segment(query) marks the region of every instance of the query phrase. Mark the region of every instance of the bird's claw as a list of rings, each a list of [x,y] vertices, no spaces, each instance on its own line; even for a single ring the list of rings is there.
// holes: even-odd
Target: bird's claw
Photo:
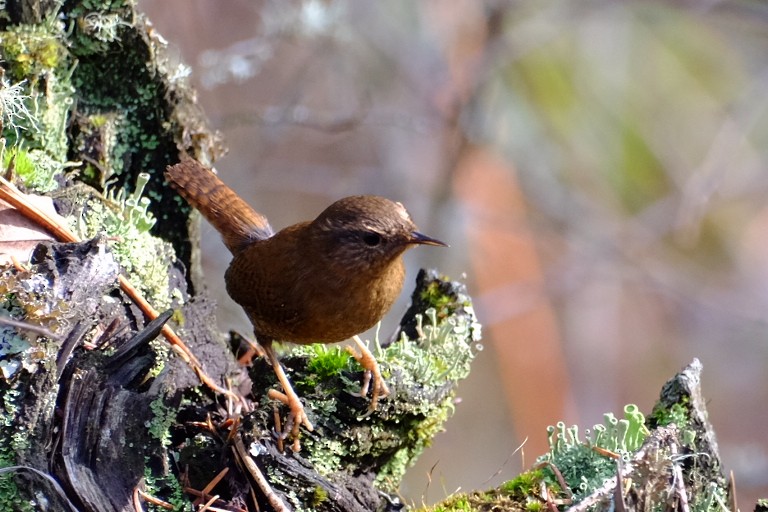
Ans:
[[[290,437],[294,440],[292,448],[294,452],[300,451],[299,437],[300,435],[300,426],[303,424],[308,431],[313,431],[313,426],[306,414],[304,407],[299,398],[292,389],[287,394],[274,389],[270,389],[268,393],[269,398],[277,400],[288,406],[290,411],[283,427],[278,434],[280,441]]]
[[[383,398],[389,395],[390,391],[383,378],[377,361],[371,352],[358,336],[354,336],[354,340],[360,350],[358,351],[351,347],[346,347],[347,352],[358,361],[358,362],[365,370],[361,387],[360,396],[366,396],[372,380],[373,384],[369,413],[376,410],[379,398]]]

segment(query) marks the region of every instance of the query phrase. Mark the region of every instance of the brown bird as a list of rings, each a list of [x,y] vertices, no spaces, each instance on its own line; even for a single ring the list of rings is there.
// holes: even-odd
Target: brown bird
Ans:
[[[285,394],[272,392],[270,396],[280,399],[290,407],[291,413],[285,427],[296,437],[300,423],[313,430],[299,399],[293,390],[272,348],[273,341],[287,341],[300,344],[340,342],[353,336],[362,353],[350,351],[368,371],[361,394],[365,396],[371,375],[374,379],[371,407],[375,408],[379,396],[386,396],[389,392],[380,374],[374,357],[356,335],[375,325],[391,307],[402,289],[405,271],[401,255],[409,248],[419,244],[445,246],[443,242],[419,233],[402,204],[381,197],[368,195],[347,197],[334,202],[314,220],[295,224],[275,233],[264,216],[256,212],[210,170],[193,160],[188,159],[167,168],[165,177],[191,205],[200,211],[219,232],[234,257],[225,274],[227,292],[244,310],[253,324],[256,337],[272,365]]]

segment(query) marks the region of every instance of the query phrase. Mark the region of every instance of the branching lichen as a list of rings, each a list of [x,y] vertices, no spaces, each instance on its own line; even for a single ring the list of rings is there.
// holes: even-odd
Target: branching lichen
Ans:
[[[0,119],[2,126],[12,130],[17,140],[19,136],[19,130],[31,130],[35,131],[39,130],[35,117],[29,109],[28,104],[31,100],[31,95],[27,94],[26,79],[11,85],[5,76],[0,77]]]
[[[633,403],[624,407],[624,419],[617,419],[613,413],[605,413],[603,424],[594,425],[592,429],[585,432],[586,440],[581,439],[576,425],[568,427],[562,422],[548,428],[550,452],[538,459],[553,464],[562,474],[566,482],[573,492],[576,501],[592,492],[615,472],[615,460],[602,454],[600,450],[605,450],[625,456],[638,449],[649,434],[644,416]],[[554,474],[551,481],[555,481]]]

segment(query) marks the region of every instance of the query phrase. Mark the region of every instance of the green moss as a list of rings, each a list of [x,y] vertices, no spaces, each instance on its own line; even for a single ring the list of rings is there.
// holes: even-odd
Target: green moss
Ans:
[[[339,346],[331,346],[320,344],[314,344],[312,345],[307,345],[305,352],[309,357],[307,369],[308,377],[304,382],[307,387],[314,388],[319,382],[328,380],[332,377],[336,377],[340,375],[343,370],[349,370],[351,356]]]
[[[35,82],[60,66],[67,55],[63,42],[63,34],[60,24],[52,20],[38,25],[20,25],[10,26],[7,31],[0,33],[0,45],[3,55],[3,59],[7,64],[7,71],[12,80],[28,80]]]
[[[454,494],[442,502],[431,507],[420,508],[415,512],[494,512],[498,511],[513,512],[519,512],[524,511],[537,512],[547,505],[545,501],[535,497],[524,498],[520,500],[513,499],[506,495],[495,491],[478,492]]]
[[[439,312],[443,312],[443,310],[448,309],[453,302],[453,298],[443,293],[439,282],[431,282],[421,293],[421,299],[432,308]],[[444,312],[450,314],[450,310]]]
[[[669,409],[661,408],[656,408],[653,412],[650,419],[655,425],[662,426],[673,424],[677,425],[681,429],[685,428],[688,424],[689,412],[688,408],[684,405],[687,401],[686,397],[683,397],[682,403],[674,403]]]
[[[48,192],[57,188],[56,177],[62,172],[64,165],[52,158],[49,154],[42,150],[36,149],[26,151],[17,147],[5,152],[4,159],[4,168],[13,168],[15,173],[27,187],[42,192]]]
[[[544,477],[544,472],[540,469],[535,469],[522,473],[515,478],[504,483],[499,488],[499,490],[511,496],[524,497],[537,493],[540,485]]]
[[[53,19],[37,25],[17,25],[0,34],[0,53],[3,57],[2,63],[7,76],[0,75],[0,111],[2,111],[3,131],[7,147],[15,149],[15,153],[4,156],[3,162],[6,166],[13,157],[21,161],[21,171],[19,175],[26,186],[39,192],[47,192],[56,188],[55,177],[62,173],[67,165],[67,143],[66,128],[74,93],[71,83],[72,64],[63,42],[64,36],[62,24]]]
[[[525,504],[525,510],[529,512],[539,512],[545,509],[546,505],[543,501],[537,500],[528,500]]]
[[[450,498],[440,505],[438,505],[431,511],[436,512],[470,512],[474,510],[467,495],[457,495],[456,497]]]
[[[321,505],[328,500],[329,497],[327,492],[323,488],[319,487],[315,487],[311,501],[311,506],[316,507]]]

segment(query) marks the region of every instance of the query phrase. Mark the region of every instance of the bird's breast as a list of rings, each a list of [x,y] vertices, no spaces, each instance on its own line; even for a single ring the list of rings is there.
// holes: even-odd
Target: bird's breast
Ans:
[[[405,272],[401,257],[378,267],[330,264],[321,257],[312,257],[304,252],[301,247],[270,239],[256,243],[235,256],[225,276],[228,294],[245,310],[254,326],[257,336],[303,344],[322,342],[327,343],[342,341],[368,329],[377,323],[389,310],[399,295],[402,288]]]

